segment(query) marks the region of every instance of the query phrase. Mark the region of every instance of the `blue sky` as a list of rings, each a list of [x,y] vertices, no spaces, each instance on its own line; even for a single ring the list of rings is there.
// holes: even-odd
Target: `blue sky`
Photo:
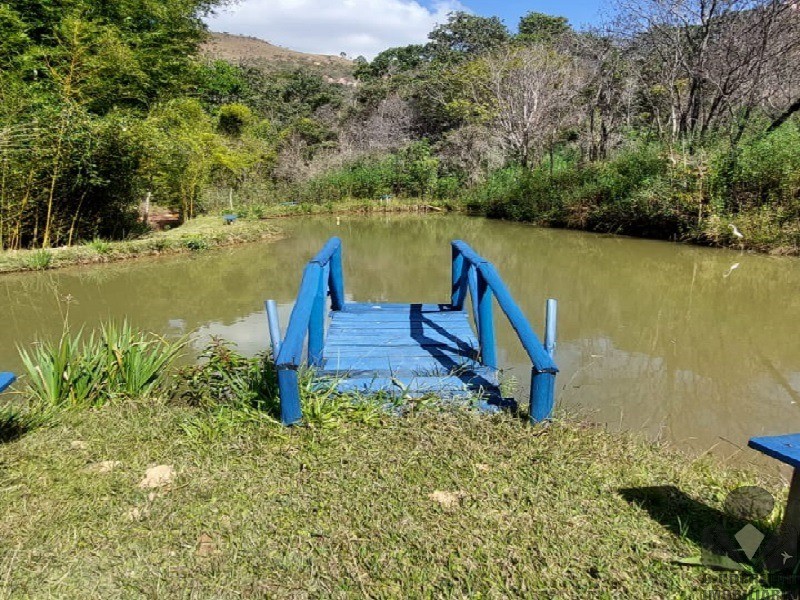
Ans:
[[[342,52],[353,58],[362,55],[370,59],[379,52],[390,47],[426,42],[428,33],[438,24],[445,22],[450,11],[465,10],[488,16],[501,16],[511,30],[515,30],[520,16],[532,10],[567,17],[575,27],[597,21],[601,0],[556,1],[552,0],[513,0],[504,2],[487,0],[240,0],[207,21],[212,30],[257,37],[285,47],[301,51],[322,54],[338,54]]]
[[[567,17],[573,26],[579,27],[588,23],[596,23],[599,18],[598,14],[602,3],[601,0],[582,0],[574,1],[541,0],[529,1],[519,0],[505,1],[481,0],[462,0],[462,4],[476,13],[487,16],[500,16],[511,30],[515,30],[520,16],[530,11],[535,11],[553,15]],[[425,3],[430,7],[436,3],[429,1]]]

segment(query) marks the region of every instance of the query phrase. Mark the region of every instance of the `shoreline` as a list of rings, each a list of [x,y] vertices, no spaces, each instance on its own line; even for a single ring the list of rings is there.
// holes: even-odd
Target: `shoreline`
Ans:
[[[387,203],[383,201],[351,199],[339,202],[286,204],[277,204],[241,211],[255,214],[241,218],[231,225],[223,225],[219,216],[201,216],[171,230],[151,233],[137,239],[117,241],[97,241],[84,244],[47,249],[23,250],[11,250],[0,252],[0,275],[15,273],[48,271],[73,266],[87,266],[119,262],[146,257],[169,256],[216,249],[263,241],[276,241],[282,237],[282,231],[271,222],[281,219],[330,214],[335,215],[359,214],[364,215],[415,213],[420,214],[438,214],[459,213],[469,216],[550,229],[559,229],[608,236],[655,241],[713,249],[737,250],[766,256],[800,258],[800,248],[778,247],[774,248],[738,246],[731,244],[715,243],[693,238],[675,240],[599,231],[584,228],[554,225],[532,221],[521,221],[488,216],[469,207],[461,201],[444,200],[394,199]]]

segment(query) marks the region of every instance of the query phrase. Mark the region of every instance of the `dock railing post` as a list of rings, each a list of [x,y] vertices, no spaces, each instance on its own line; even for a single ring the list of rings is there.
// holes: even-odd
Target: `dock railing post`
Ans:
[[[464,273],[464,268],[465,260],[459,249],[452,245],[452,276],[451,305],[456,310],[463,310],[465,298]]]
[[[493,317],[493,294],[490,286],[483,274],[478,269],[477,284],[478,306],[478,325],[481,359],[482,364],[496,370],[497,364],[496,346]]]
[[[313,302],[311,317],[309,323],[308,352],[309,362],[314,366],[321,366],[324,347],[324,338],[325,312],[327,281],[325,277],[326,269],[321,267],[317,266],[319,270],[317,287]]]
[[[540,372],[534,367],[532,371],[532,377],[530,395],[530,417],[531,423],[538,423],[548,419],[552,416],[555,396],[555,373]],[[557,300],[549,299],[547,303],[544,348],[550,356],[554,357],[556,345],[557,323]]]
[[[480,320],[478,310],[478,294],[477,271],[476,267],[474,265],[470,265],[468,272],[468,286],[472,305],[473,317],[476,328],[479,328]]]
[[[338,311],[342,310],[345,304],[344,281],[343,275],[342,252],[341,243],[331,258],[330,265],[329,283],[331,299],[331,310]]]
[[[286,426],[295,424],[302,420],[302,414],[300,398],[298,373],[296,369],[290,368],[278,368],[278,383],[280,399],[281,420],[282,424]]]
[[[280,350],[281,340],[280,321],[279,323],[278,307],[275,300],[267,300],[265,304],[268,318],[268,324],[269,328],[273,359],[276,360]]]

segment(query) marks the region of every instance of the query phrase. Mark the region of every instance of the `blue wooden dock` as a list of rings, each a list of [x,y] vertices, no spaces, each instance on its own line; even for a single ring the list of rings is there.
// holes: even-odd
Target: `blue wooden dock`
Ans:
[[[9,372],[0,372],[0,393],[4,391],[9,387],[15,382],[16,378],[14,374]]]
[[[516,332],[532,363],[531,398],[531,420],[537,422],[549,418],[553,408],[555,379],[558,369],[553,360],[555,341],[555,301],[550,301],[546,342],[541,343],[492,264],[482,258],[461,240],[452,243],[451,299],[446,304],[349,303],[345,301],[341,240],[333,237],[305,268],[298,295],[286,332],[285,339],[281,339],[275,302],[267,301],[267,309],[278,374],[282,422],[288,425],[302,421],[298,370],[306,365],[314,367],[314,377],[321,382],[332,382],[340,394],[383,394],[416,397],[433,394],[444,399],[477,398],[482,407],[504,407],[511,403],[501,395],[493,319],[493,305],[496,301]],[[468,294],[473,308],[471,318],[464,308]]]

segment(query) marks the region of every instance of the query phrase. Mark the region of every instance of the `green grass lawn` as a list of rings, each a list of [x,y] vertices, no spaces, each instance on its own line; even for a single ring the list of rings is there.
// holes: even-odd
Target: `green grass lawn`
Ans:
[[[477,598],[694,598],[703,591],[746,592],[760,587],[757,579],[680,566],[672,561],[700,554],[700,531],[714,520],[728,490],[755,480],[753,475],[725,470],[710,457],[694,459],[658,445],[565,421],[537,429],[509,416],[489,417],[463,411],[419,411],[402,418],[382,416],[360,423],[348,418],[333,427],[283,429],[269,419],[246,419],[240,427],[219,427],[219,416],[176,403],[116,402],[104,408],[64,413],[52,426],[5,438],[0,455],[0,597],[151,598],[375,597],[380,598],[472,597]],[[139,487],[149,467],[170,466],[175,478],[154,488]]]

